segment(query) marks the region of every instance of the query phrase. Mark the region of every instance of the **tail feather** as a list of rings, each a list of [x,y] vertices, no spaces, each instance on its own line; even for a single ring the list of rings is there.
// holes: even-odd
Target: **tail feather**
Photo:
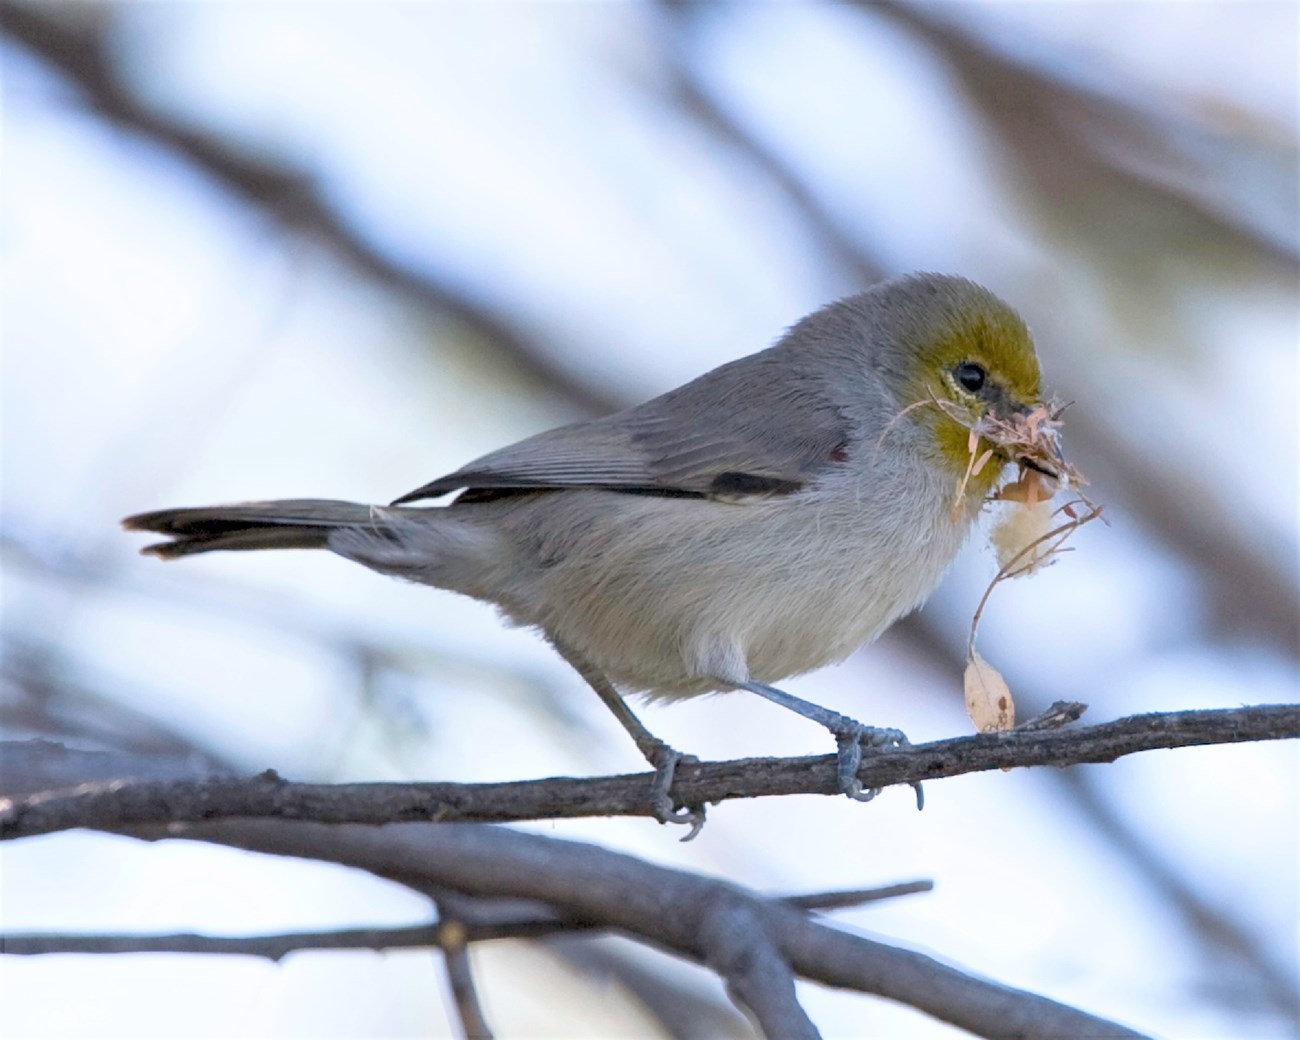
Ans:
[[[376,507],[343,501],[303,499],[245,503],[223,506],[162,510],[128,517],[122,522],[125,529],[153,532],[167,536],[170,540],[146,546],[140,551],[166,559],[219,550],[244,551],[270,549],[326,549],[331,531],[343,528],[368,528],[381,535],[385,524],[377,522]]]

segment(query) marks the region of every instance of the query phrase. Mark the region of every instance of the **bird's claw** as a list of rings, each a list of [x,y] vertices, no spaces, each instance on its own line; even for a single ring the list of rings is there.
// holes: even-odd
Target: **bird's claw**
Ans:
[[[860,725],[859,742],[873,748],[901,747],[909,745],[909,740],[901,730],[890,728],[872,727]]]
[[[909,746],[909,742],[905,734],[898,729],[867,726],[841,715],[841,723],[834,728],[837,744],[837,785],[840,792],[854,800],[864,802],[870,801],[880,794],[882,788],[865,788],[857,776],[862,758],[862,750],[864,746],[875,749]],[[919,783],[913,783],[916,792],[918,809],[923,806],[923,792]]]
[[[698,835],[705,823],[706,813],[703,805],[677,807],[670,793],[677,766],[682,763],[697,763],[698,759],[692,755],[684,754],[665,744],[661,744],[646,756],[655,769],[651,790],[651,806],[654,817],[661,824],[676,824],[690,826],[690,831],[679,840],[683,842],[691,841]]]

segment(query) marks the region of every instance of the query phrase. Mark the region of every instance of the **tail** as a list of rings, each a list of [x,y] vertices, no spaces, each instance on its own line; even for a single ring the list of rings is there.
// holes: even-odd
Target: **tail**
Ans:
[[[247,503],[235,505],[164,510],[127,517],[123,522],[125,529],[153,532],[167,536],[170,540],[145,546],[142,552],[166,559],[217,550],[318,549],[328,548],[331,533],[343,528],[365,529],[382,536],[386,524],[376,516],[375,507],[342,501],[303,499]]]

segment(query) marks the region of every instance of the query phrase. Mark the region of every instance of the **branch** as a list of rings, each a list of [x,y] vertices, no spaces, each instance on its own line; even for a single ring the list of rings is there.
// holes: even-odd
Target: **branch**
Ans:
[[[661,65],[667,76],[667,97],[701,130],[768,179],[812,234],[817,248],[864,287],[883,280],[889,273],[870,251],[843,230],[843,221],[819,199],[816,190],[777,149],[771,146],[733,114],[715,97],[688,58],[686,36],[698,10],[671,0],[661,0],[658,4],[667,32],[660,54]]]
[[[1067,63],[1049,50],[1042,55],[1041,68],[1006,55],[940,7],[897,0],[855,0],[854,5],[871,17],[892,20],[935,51],[957,75],[968,97],[1005,146],[1014,150],[1017,170],[1040,191],[1045,205],[1059,211],[1065,206],[1084,212],[1097,192],[1105,192],[1105,202],[1130,214],[1140,210],[1149,217],[1142,229],[1150,235],[1150,216],[1168,216],[1206,240],[1248,251],[1293,273],[1300,258],[1295,231],[1294,172],[1286,152],[1203,116],[1187,114],[1208,107],[1183,104],[1174,91],[1157,92],[1109,68],[1104,89],[1092,87],[1058,70]],[[1249,189],[1242,189],[1242,173],[1248,169],[1254,173]]]
[[[82,827],[107,829],[241,817],[309,820],[320,823],[497,822],[601,816],[653,816],[649,773],[585,779],[561,778],[500,783],[372,783],[331,785],[287,782],[271,770],[251,778],[217,777],[168,780],[115,779],[38,789],[30,777],[51,745],[41,741],[39,756],[22,743],[0,744],[0,791],[37,791],[0,798],[0,841]],[[1300,737],[1300,705],[1265,705],[1235,709],[1201,710],[1132,716],[1095,726],[975,735],[865,754],[858,776],[867,787],[885,787],[997,769],[1110,762],[1132,753],[1156,749]],[[833,794],[838,791],[834,757],[762,758],[679,766],[673,792],[682,804],[716,803],[732,799],[799,794]]]
[[[13,955],[162,953],[254,956],[277,962],[294,952],[313,950],[363,950],[380,951],[396,949],[427,948],[441,949],[444,945],[442,929],[436,924],[399,928],[348,929],[255,936],[215,936],[187,933],[152,935],[80,934],[14,934],[0,936],[0,954]],[[522,929],[520,937],[531,937],[532,929]],[[513,937],[499,932],[491,938]]]
[[[797,1000],[794,969],[779,946],[779,933],[764,920],[761,901],[727,900],[701,920],[696,936],[703,962],[722,978],[736,1005],[750,1009],[766,1037],[794,1040],[819,1040],[820,1033]]]
[[[294,952],[341,950],[440,949],[446,952],[451,943],[462,946],[484,941],[534,939],[572,933],[592,936],[605,933],[598,922],[558,916],[550,909],[529,913],[517,912],[512,920],[495,920],[492,915],[468,915],[464,908],[476,901],[464,900],[457,904],[455,912],[439,916],[442,923],[401,927],[343,929],[248,936],[215,936],[192,933],[148,934],[67,933],[0,933],[0,955],[33,956],[60,954],[101,954],[154,953],[253,956],[277,962]],[[855,907],[868,903],[933,890],[933,881],[920,880],[873,888],[771,897],[775,901],[802,910],[825,911]]]
[[[728,1002],[714,998],[712,987],[703,990],[694,979],[681,978],[679,972],[664,972],[659,964],[644,957],[639,949],[628,949],[626,944],[590,943],[577,936],[559,936],[546,940],[544,948],[604,990],[615,988],[625,991],[652,1015],[665,1040],[755,1040],[758,1034],[754,1026]]]
[[[443,954],[446,978],[463,1036],[468,1040],[492,1040],[493,1034],[479,1002],[469,958],[469,929],[461,921],[445,916],[440,906],[439,913],[442,922],[439,927],[439,944]]]
[[[782,992],[781,963],[799,977],[904,1003],[982,1036],[1055,1037],[1137,1036],[1131,1031],[1043,997],[974,977],[923,955],[832,929],[803,911],[729,883],[655,865],[591,845],[493,827],[457,825],[328,826],[302,822],[231,820],[130,830],[133,836],[149,839],[188,838],[254,851],[334,862],[427,890],[471,891],[477,898],[538,900],[562,916],[594,922],[722,971],[770,1037],[801,1035]],[[758,994],[752,989],[760,979],[779,991]],[[755,965],[745,965],[745,950],[761,951]]]
[[[579,373],[556,362],[548,351],[539,347],[531,334],[453,280],[429,275],[426,268],[404,263],[388,255],[330,205],[308,175],[268,161],[222,137],[196,129],[171,116],[151,109],[136,95],[115,61],[110,21],[62,19],[35,4],[0,3],[0,31],[57,70],[78,89],[87,105],[109,122],[150,139],[182,159],[243,202],[266,213],[291,230],[310,235],[361,274],[424,306],[450,317],[506,354],[526,377],[557,390],[585,411],[599,415],[618,407]]]
[[[839,891],[782,897],[781,901],[790,906],[806,910],[818,910],[823,911],[855,907],[871,902],[881,901],[907,895],[933,891],[934,882],[926,879],[867,889]]]
[[[1040,1037],[1133,1035],[1122,1028],[1038,996],[977,979],[929,958],[831,929],[787,899],[767,898],[724,882],[652,865],[596,847],[492,826],[399,824],[382,827],[229,818],[208,823],[99,827],[146,840],[189,838],[248,850],[329,862],[367,871],[431,897],[477,939],[484,922],[496,928],[495,935],[532,928],[586,927],[612,930],[715,969],[769,1037],[817,1035],[794,997],[794,976],[894,999],[982,1035]],[[848,892],[792,898],[801,905],[834,906],[850,901]],[[68,780],[77,753],[63,749],[55,772]],[[444,937],[426,928],[399,938],[437,943]],[[17,744],[18,753],[0,755],[0,766],[31,756],[27,745]],[[98,777],[99,756],[87,755],[87,776]],[[352,933],[376,942],[375,933]],[[48,756],[52,746],[43,743],[38,749]]]

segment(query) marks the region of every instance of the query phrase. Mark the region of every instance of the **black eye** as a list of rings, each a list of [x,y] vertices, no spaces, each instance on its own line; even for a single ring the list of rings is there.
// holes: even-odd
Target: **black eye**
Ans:
[[[971,362],[959,364],[953,371],[959,384],[966,390],[972,393],[978,392],[985,384],[987,374],[984,368],[978,364]]]

